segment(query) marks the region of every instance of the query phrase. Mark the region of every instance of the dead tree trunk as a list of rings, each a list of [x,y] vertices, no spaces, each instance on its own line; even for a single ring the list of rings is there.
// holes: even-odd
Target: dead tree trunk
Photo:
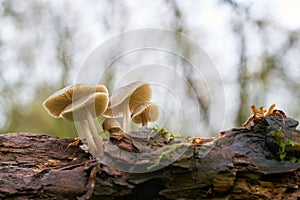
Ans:
[[[10,133],[0,135],[0,199],[7,199],[145,199],[266,199],[296,199],[300,197],[299,133],[296,129],[298,122],[290,118],[283,118],[279,116],[265,118],[249,130],[244,128],[235,128],[221,133],[215,138],[174,139],[166,136],[162,131],[146,129],[139,132],[112,136],[111,141],[106,145],[104,158],[90,159],[90,155],[77,146],[67,146],[73,139],[61,139],[56,137],[26,133]],[[131,153],[140,153],[142,152],[151,152],[140,161],[134,160]],[[125,167],[127,172],[121,171],[106,163]],[[173,162],[177,155],[181,155]]]

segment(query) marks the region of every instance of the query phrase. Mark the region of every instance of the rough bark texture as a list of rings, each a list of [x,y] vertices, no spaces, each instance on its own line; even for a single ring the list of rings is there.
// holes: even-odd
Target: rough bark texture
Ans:
[[[223,132],[214,138],[186,140],[169,138],[161,132],[146,129],[139,132],[111,136],[111,142],[105,146],[105,156],[111,158],[113,163],[128,164],[126,173],[107,165],[107,159],[91,159],[90,155],[77,146],[68,146],[73,140],[43,135],[27,133],[10,133],[0,135],[0,199],[7,199],[145,199],[283,199],[296,199],[300,197],[300,164],[291,162],[294,158],[299,158],[299,132],[295,129],[298,123],[293,119],[277,116],[266,118],[250,129],[238,128]],[[151,152],[154,156],[144,158],[142,162],[136,160],[130,155],[134,153]],[[278,132],[282,143],[292,142],[283,149],[274,136]],[[285,155],[282,162],[279,153],[280,149]],[[119,149],[127,153],[120,154],[116,153]],[[174,159],[180,155],[176,161],[169,163],[170,159]],[[133,173],[138,170],[150,172]],[[165,148],[174,145],[169,150]],[[282,132],[278,131],[282,126]]]

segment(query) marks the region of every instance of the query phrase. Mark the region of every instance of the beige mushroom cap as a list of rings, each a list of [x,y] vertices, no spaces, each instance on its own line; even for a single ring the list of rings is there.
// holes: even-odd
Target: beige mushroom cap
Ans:
[[[78,84],[76,85],[67,87],[60,90],[56,92],[46,99],[43,103],[44,107],[52,117],[57,118],[61,117],[66,119],[70,121],[76,121],[81,119],[83,108],[88,109],[95,109],[95,115],[98,116],[102,114],[106,110],[108,103],[108,91],[104,85],[90,85]]]
[[[159,107],[155,104],[151,102],[147,102],[147,103],[142,104],[137,107],[136,108],[133,112],[131,116],[132,119],[135,123],[140,124],[147,125],[148,122],[152,122],[157,120],[158,119],[160,114],[159,109]]]
[[[90,110],[92,114],[93,113],[94,117],[96,117],[100,115],[106,110],[108,103],[108,95],[104,93],[98,92],[93,94],[87,95],[77,99],[67,106],[61,114],[61,117],[67,120],[72,121],[80,121],[85,119],[86,115],[84,114],[86,110]]]
[[[107,117],[121,117],[123,114],[124,108],[125,106],[129,106],[129,111],[131,112],[139,105],[148,102],[151,98],[152,94],[150,85],[147,83],[141,81],[137,81],[117,89],[110,98],[109,104],[107,109],[105,113],[103,115]],[[124,104],[128,101],[128,105]]]
[[[107,131],[111,134],[114,133],[118,133],[122,131],[122,129],[119,123],[116,119],[112,118],[107,118],[107,120],[106,118],[102,124],[102,126],[103,130]]]

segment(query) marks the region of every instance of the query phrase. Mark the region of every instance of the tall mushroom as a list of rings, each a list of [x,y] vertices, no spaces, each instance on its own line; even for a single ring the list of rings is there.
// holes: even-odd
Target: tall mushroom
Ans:
[[[103,140],[98,133],[95,118],[103,113],[106,109],[108,105],[109,98],[108,97],[108,91],[104,85],[90,85],[78,84],[76,85],[67,87],[54,93],[43,102],[44,107],[52,117],[57,118],[62,118],[72,122],[78,122],[81,128],[89,149],[93,156],[96,157],[103,155]]]
[[[127,132],[129,129],[129,125],[130,115],[133,110],[139,105],[148,102],[151,98],[152,93],[151,92],[151,88],[149,84],[141,81],[137,81],[117,89],[110,98],[109,104],[107,109],[103,115],[104,116],[109,118],[110,117],[119,117],[123,116],[123,131]]]
[[[159,111],[159,107],[155,104],[151,102],[147,102],[147,103],[142,104],[137,107],[136,108],[133,112],[131,116],[131,117],[133,121],[134,122],[138,124],[142,124],[142,126],[147,126],[148,122],[152,122],[157,120],[159,116],[160,112]]]

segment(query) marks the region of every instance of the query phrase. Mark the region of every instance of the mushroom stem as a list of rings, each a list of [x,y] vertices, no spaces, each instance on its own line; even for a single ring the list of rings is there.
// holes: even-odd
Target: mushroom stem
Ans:
[[[101,156],[103,153],[103,140],[102,138],[98,133],[94,119],[94,118],[89,110],[86,109],[87,120],[91,131],[93,140],[95,145],[96,145],[96,148],[98,156]]]
[[[82,131],[84,135],[90,151],[93,155],[97,155],[97,148],[91,136],[91,135],[88,123],[86,120],[81,120],[83,121],[79,121],[79,123],[82,129]]]
[[[124,109],[123,116],[123,130],[124,132],[128,132],[129,130],[130,115],[129,107],[128,107]]]
[[[147,120],[145,116],[143,116],[142,119],[142,126],[145,127],[147,126]]]

